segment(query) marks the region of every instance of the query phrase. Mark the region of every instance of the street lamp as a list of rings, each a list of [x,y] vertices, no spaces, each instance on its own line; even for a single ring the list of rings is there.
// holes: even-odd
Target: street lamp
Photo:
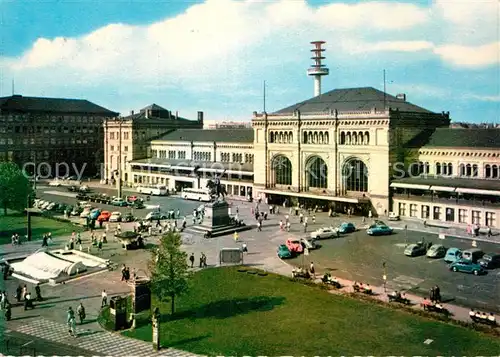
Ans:
[[[122,128],[123,118],[118,118],[119,122],[119,138],[118,151],[119,149],[118,158],[118,171],[117,190],[117,196],[121,198],[122,196],[122,144]]]
[[[382,264],[384,273],[383,274],[383,281],[384,281],[383,285],[384,289],[384,294],[386,291],[387,274],[386,267],[386,263],[385,260]]]

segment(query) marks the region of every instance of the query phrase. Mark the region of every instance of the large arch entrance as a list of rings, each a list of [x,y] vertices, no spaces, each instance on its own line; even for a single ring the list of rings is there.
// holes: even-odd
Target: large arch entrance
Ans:
[[[273,158],[271,165],[271,176],[273,180],[273,184],[280,185],[292,185],[292,165],[290,161],[286,156],[282,155],[278,155]]]
[[[306,184],[308,188],[328,188],[328,168],[326,164],[322,158],[318,156],[312,156],[307,160],[306,165]]]
[[[364,162],[357,158],[353,158],[344,163],[342,172],[343,186],[345,191],[368,192],[368,169]]]

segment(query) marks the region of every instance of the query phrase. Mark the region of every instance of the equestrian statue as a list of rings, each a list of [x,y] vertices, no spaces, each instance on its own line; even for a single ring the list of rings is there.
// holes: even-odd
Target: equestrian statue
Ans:
[[[214,180],[208,180],[206,187],[210,190],[210,195],[212,199],[212,201],[218,201],[221,195],[223,200],[224,198],[225,200],[226,193],[225,188],[221,185],[220,181],[220,177],[224,174],[225,170],[220,176],[215,176]]]

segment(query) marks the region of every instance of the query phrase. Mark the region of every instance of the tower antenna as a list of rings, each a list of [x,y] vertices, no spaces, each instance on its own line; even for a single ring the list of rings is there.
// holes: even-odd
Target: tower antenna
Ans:
[[[314,76],[314,97],[321,95],[321,77],[329,74],[329,70],[326,66],[322,64],[322,60],[326,58],[322,55],[325,50],[322,46],[326,41],[312,41],[311,44],[315,46],[311,51],[314,56],[310,58],[315,62],[311,66],[307,71],[308,76]]]

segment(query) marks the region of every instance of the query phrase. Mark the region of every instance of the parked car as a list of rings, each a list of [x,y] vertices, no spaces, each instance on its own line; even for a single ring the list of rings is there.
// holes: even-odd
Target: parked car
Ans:
[[[482,258],[478,260],[478,262],[483,268],[490,269],[494,269],[500,267],[500,253],[491,253],[487,254],[484,254]]]
[[[389,212],[388,220],[391,221],[398,221],[400,220],[400,216],[394,212]]]
[[[405,248],[404,253],[405,255],[411,257],[425,255],[426,253],[426,246],[423,244],[410,244]]]
[[[76,192],[78,191],[78,187],[74,185],[69,186],[67,187],[68,191],[72,192]]]
[[[49,186],[57,187],[61,186],[61,182],[57,181],[59,180],[53,180],[55,181],[51,181],[49,184]]]
[[[388,226],[384,225],[374,224],[367,229],[367,234],[370,235],[374,236],[383,235],[388,235],[392,234],[393,230]]]
[[[316,239],[324,239],[333,238],[337,236],[337,233],[335,228],[331,227],[323,227],[325,228],[320,228],[315,231],[310,233],[310,237]]]
[[[71,211],[70,214],[72,216],[79,216],[82,211],[82,208],[79,206],[74,206]]]
[[[93,209],[90,213],[89,216],[89,218],[92,220],[97,220],[100,214],[101,214],[101,210],[98,208]]]
[[[127,201],[126,201],[121,198],[115,198],[111,201],[111,205],[123,207],[128,206],[128,205]]]
[[[462,254],[462,259],[466,259],[472,261],[472,262],[476,262],[483,257],[484,253],[484,252],[477,248],[471,248],[473,249],[468,249],[463,251]]]
[[[134,202],[139,199],[139,197],[135,195],[130,195],[132,196],[127,196],[126,199],[126,201],[130,202]]]
[[[111,213],[108,211],[102,211],[100,215],[98,216],[97,221],[100,222],[104,222],[109,220],[111,216]]]
[[[40,209],[44,210],[48,209],[46,208],[52,203],[48,201],[46,201],[41,205]]]
[[[90,217],[91,209],[92,208],[84,208],[82,212],[80,214],[80,218],[85,218]]]
[[[146,215],[145,220],[154,221],[159,219],[164,220],[162,219],[167,219],[167,214],[165,213],[160,212],[156,211],[152,211],[154,212],[150,212]]]
[[[458,260],[451,264],[450,265],[450,270],[454,271],[455,272],[460,272],[471,273],[475,275],[478,275],[486,273],[485,272],[484,268],[479,264],[467,259],[458,259]]]
[[[280,244],[282,245],[279,245],[277,250],[277,254],[280,259],[288,259],[293,257],[293,255],[285,244]]]
[[[120,212],[114,211],[116,212],[112,212],[110,217],[109,218],[109,222],[121,222],[122,218],[122,216],[121,212]]]
[[[88,186],[84,185],[79,187],[79,191],[85,193],[90,192],[90,188]]]
[[[295,254],[299,254],[303,252],[303,248],[301,243],[299,239],[292,238],[288,238],[290,239],[287,239],[285,244],[290,251],[291,252]]]
[[[426,256],[429,258],[443,258],[446,254],[446,249],[443,245],[439,244],[435,244],[437,245],[432,245],[427,252]]]
[[[55,202],[51,202],[45,209],[48,211],[51,211],[55,209],[57,205]]]
[[[131,222],[135,221],[135,218],[130,212],[126,214],[122,219],[122,221],[127,222]]]
[[[356,229],[353,223],[348,222],[344,222],[337,228],[340,233],[344,234],[354,232],[356,231]]]
[[[459,259],[461,259],[462,255],[462,251],[460,249],[456,248],[449,248],[446,253],[444,259],[445,262],[448,263],[452,263]]]

